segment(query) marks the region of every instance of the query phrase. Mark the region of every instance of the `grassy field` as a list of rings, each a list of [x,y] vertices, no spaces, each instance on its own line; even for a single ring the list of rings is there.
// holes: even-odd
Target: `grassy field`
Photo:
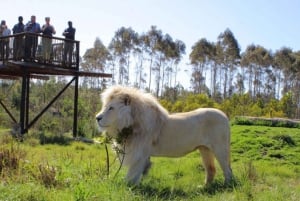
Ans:
[[[236,180],[229,186],[224,186],[222,173],[218,165],[216,180],[211,186],[204,186],[204,172],[198,152],[192,153],[184,157],[175,159],[163,158],[152,158],[153,165],[147,177],[143,179],[141,184],[136,187],[128,187],[124,182],[125,168],[116,174],[120,164],[115,159],[114,153],[110,151],[110,176],[107,175],[106,156],[104,145],[98,144],[88,144],[80,142],[66,142],[62,144],[48,144],[40,145],[38,138],[28,137],[24,142],[19,143],[11,139],[7,130],[0,130],[0,174],[1,178],[0,189],[0,200],[17,201],[22,200],[43,201],[82,201],[87,200],[91,201],[108,200],[190,200],[236,200],[240,201],[247,200],[273,200],[280,201],[299,200],[300,196],[300,129],[294,128],[279,128],[259,126],[242,126],[232,125],[232,167]]]

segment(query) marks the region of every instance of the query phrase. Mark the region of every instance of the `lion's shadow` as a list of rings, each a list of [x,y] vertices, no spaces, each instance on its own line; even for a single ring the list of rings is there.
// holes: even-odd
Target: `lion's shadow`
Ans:
[[[232,191],[240,186],[241,186],[241,182],[237,179],[235,178],[228,184],[224,184],[224,182],[220,180],[217,180],[215,181],[211,184],[207,186],[204,186],[200,188],[197,190],[198,194],[207,195],[214,195],[218,193],[227,192],[232,192]]]
[[[195,195],[214,195],[218,193],[227,192],[231,192],[236,188],[242,184],[237,180],[233,180],[230,184],[225,185],[222,181],[217,180],[208,186],[195,187],[195,188],[190,191],[185,191],[179,188],[165,187],[161,188],[155,187],[149,183],[143,184],[137,185],[139,186],[134,187],[135,192],[140,194],[149,198],[157,197],[161,199],[166,199],[185,198],[192,194]]]
[[[138,186],[137,186],[134,188],[135,192],[149,198],[156,197],[160,198],[161,199],[169,199],[181,197],[183,198],[187,196],[187,193],[181,189],[172,189],[171,187],[167,187],[161,188],[154,187],[150,184],[142,184]]]

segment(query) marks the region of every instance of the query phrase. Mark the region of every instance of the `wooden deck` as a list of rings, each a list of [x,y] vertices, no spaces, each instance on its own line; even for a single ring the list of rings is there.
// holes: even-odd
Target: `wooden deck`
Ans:
[[[111,74],[93,72],[83,71],[79,70],[75,68],[71,68],[67,67],[48,64],[46,64],[35,62],[15,61],[11,60],[6,62],[0,61],[0,77],[3,76],[1,77],[7,76],[8,80],[11,77],[22,77],[25,73],[36,78],[37,78],[37,75],[60,75],[69,76],[90,77],[102,77],[111,78]]]

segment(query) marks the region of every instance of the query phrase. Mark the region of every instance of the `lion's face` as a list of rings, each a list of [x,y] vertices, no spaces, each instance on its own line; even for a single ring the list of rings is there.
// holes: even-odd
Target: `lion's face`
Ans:
[[[131,113],[131,108],[130,103],[129,101],[119,97],[117,97],[103,104],[102,109],[96,116],[96,119],[101,131],[107,131],[107,134],[112,137],[117,137],[117,133],[123,129],[123,128],[131,126],[133,122],[133,119]]]

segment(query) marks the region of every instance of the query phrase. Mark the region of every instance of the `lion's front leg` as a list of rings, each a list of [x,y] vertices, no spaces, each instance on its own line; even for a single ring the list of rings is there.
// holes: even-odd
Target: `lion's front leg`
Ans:
[[[149,170],[150,169],[152,164],[151,165],[150,157],[149,157],[146,163],[144,168],[143,173],[144,176],[148,174]]]
[[[139,183],[141,179],[143,174],[147,173],[149,168],[150,168],[151,164],[150,159],[150,157],[148,157],[140,159],[133,163],[129,165],[127,174],[126,179],[127,182],[131,185],[135,185],[139,184]]]

